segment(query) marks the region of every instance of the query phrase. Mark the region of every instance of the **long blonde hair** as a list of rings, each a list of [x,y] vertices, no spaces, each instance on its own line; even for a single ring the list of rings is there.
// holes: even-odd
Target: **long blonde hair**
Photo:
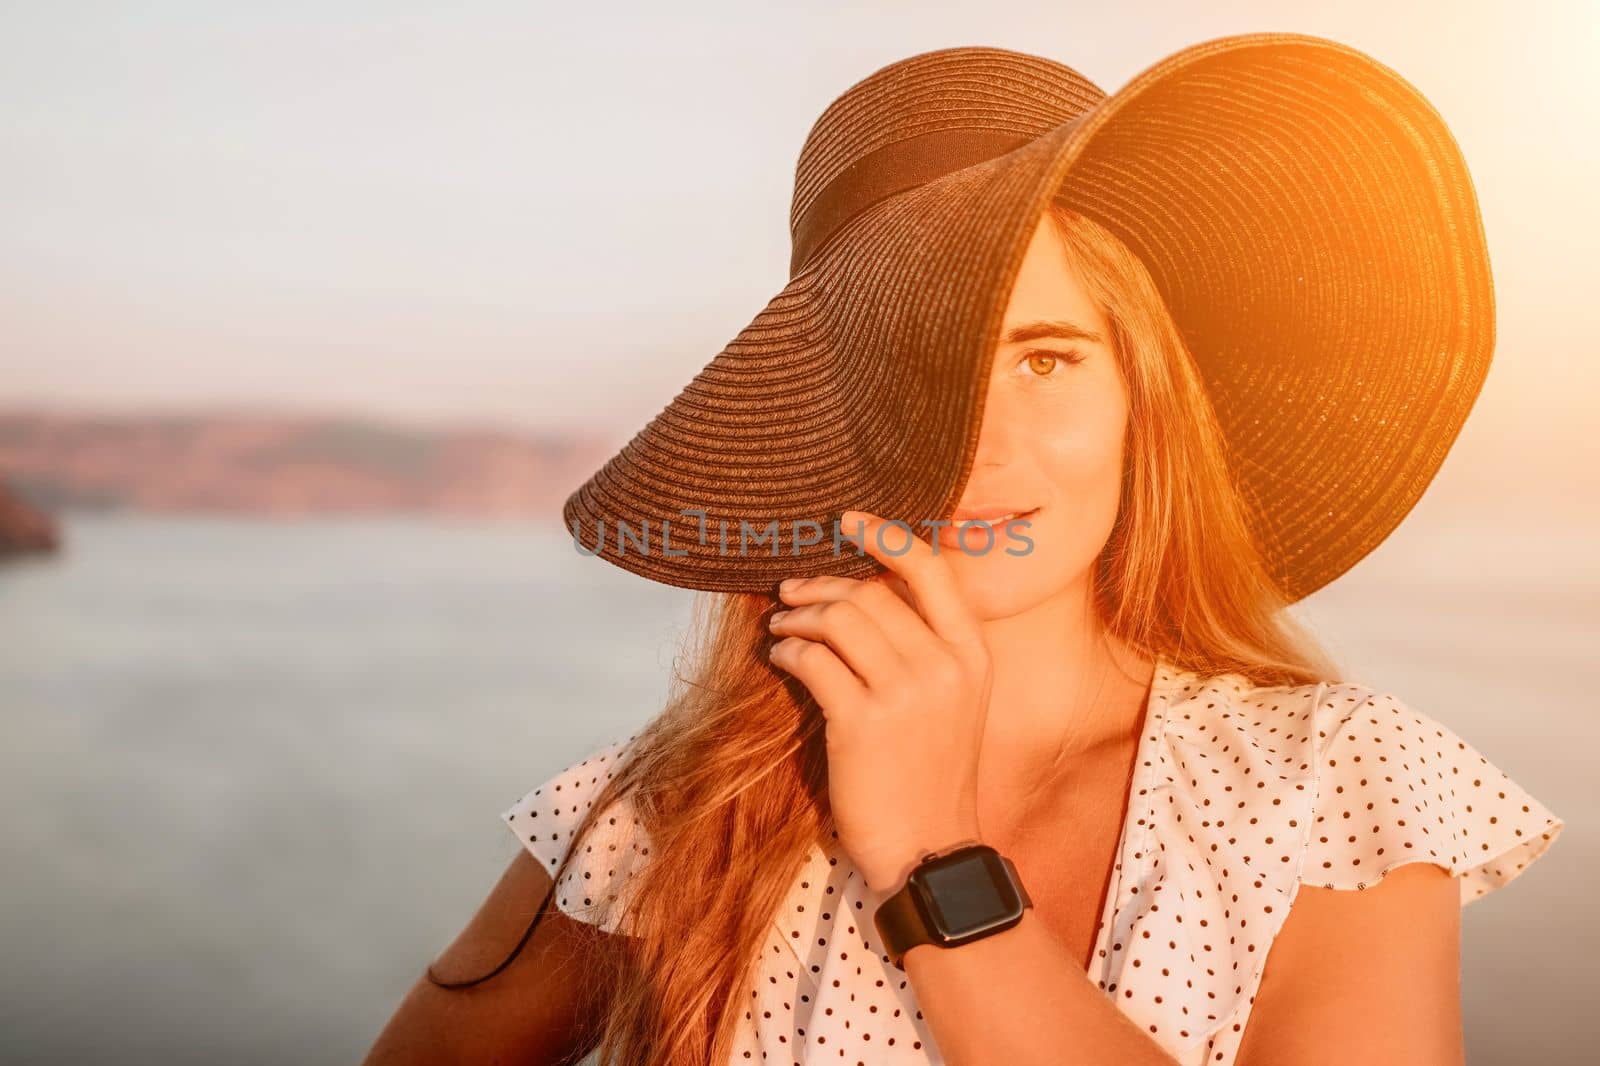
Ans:
[[[831,834],[822,713],[804,686],[766,661],[767,617],[777,600],[766,593],[699,593],[695,603],[695,623],[665,708],[630,741],[628,757],[599,791],[571,840],[579,841],[602,811],[626,797],[650,840],[650,860],[634,874],[623,952],[598,952],[582,971],[602,985],[607,1012],[598,1022],[602,1066],[701,1065],[728,1060],[735,1027],[753,1008],[750,990],[770,923],[812,845]],[[1120,515],[1093,569],[1097,616],[1109,632],[1144,652],[1207,676],[1236,671],[1257,685],[1300,684],[1336,679],[1337,667],[1290,615],[1251,535],[1212,408],[1192,360],[1146,267],[1102,226],[1058,203],[1050,209],[1074,269],[1108,320],[1130,402]],[[553,876],[558,882],[580,848],[574,843]]]

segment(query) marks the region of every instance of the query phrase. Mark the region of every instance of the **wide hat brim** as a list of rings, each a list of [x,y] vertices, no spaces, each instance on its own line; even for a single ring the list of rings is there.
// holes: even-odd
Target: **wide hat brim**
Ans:
[[[1010,292],[1040,214],[1057,198],[1112,231],[1149,268],[1205,382],[1267,569],[1291,603],[1326,585],[1374,549],[1410,511],[1438,470],[1484,383],[1495,337],[1493,295],[1483,228],[1467,167],[1445,123],[1419,91],[1379,61],[1340,43],[1298,34],[1262,33],[1220,38],[1181,50],[1021,146],[886,197],[851,218],[799,267],[788,283],[669,404],[564,502],[563,519],[581,550],[653,580],[694,590],[771,592],[781,578],[808,574],[871,575],[883,566],[847,542],[836,548],[830,525],[841,510],[858,509],[919,526],[956,508],[974,457],[989,371]]]

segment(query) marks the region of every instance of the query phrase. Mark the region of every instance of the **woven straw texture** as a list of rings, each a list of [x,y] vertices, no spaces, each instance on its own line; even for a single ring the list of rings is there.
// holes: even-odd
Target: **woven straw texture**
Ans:
[[[791,279],[668,405],[566,501],[562,516],[581,548],[640,575],[681,588],[766,592],[788,575],[825,573],[865,576],[882,568],[847,542],[836,550],[831,525],[840,510],[858,508],[913,524],[948,516],[960,498],[978,439],[985,385],[1011,287],[1035,223],[1054,197],[1107,227],[1148,266],[1206,382],[1267,568],[1292,601],[1323,587],[1376,547],[1416,504],[1457,436],[1486,376],[1495,333],[1492,289],[1482,225],[1465,162],[1441,117],[1413,86],[1369,55],[1322,38],[1275,33],[1224,37],[1175,52],[1109,96],[1064,64],[998,48],[951,48],[914,56],[870,74],[830,104],[812,127],[797,162],[791,218]]]

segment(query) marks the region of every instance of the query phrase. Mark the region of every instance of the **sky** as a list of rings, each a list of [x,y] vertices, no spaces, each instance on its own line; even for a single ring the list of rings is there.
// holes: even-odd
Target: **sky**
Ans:
[[[1336,38],[1398,69],[1444,114],[1471,167],[1485,217],[1500,308],[1499,350],[1479,412],[1488,452],[1507,433],[1533,445],[1588,449],[1600,313],[1592,293],[1600,179],[1600,79],[1589,51],[1600,42],[1600,5],[1566,2],[1151,3],[626,3],[149,3],[5,5],[0,23],[0,406],[151,411],[223,405],[599,432],[621,441],[662,407],[787,280],[789,201],[797,152],[816,114],[853,82],[892,60],[932,48],[979,43],[1035,52],[1072,65],[1110,92],[1178,48],[1224,34],[1282,29]]]

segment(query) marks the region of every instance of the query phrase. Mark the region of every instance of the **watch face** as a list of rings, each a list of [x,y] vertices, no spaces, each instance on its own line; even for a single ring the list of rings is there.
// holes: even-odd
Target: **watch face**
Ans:
[[[1022,910],[1021,902],[996,852],[986,847],[956,852],[923,865],[915,874],[920,890],[917,894],[930,929],[943,939],[951,939],[1003,925],[1020,917]]]

